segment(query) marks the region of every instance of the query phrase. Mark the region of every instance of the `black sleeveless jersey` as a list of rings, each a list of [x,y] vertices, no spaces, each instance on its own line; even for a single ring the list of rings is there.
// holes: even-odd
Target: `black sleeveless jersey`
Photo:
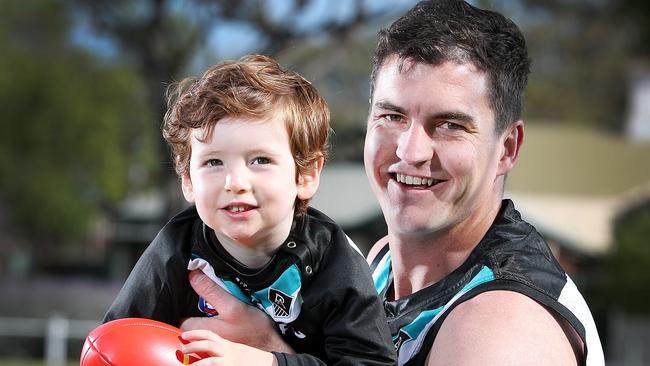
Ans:
[[[524,294],[551,309],[568,321],[583,341],[587,358],[581,362],[589,366],[604,365],[604,358],[601,343],[589,308],[573,282],[556,261],[547,244],[533,226],[523,221],[510,200],[504,200],[500,212],[488,232],[462,265],[440,281],[406,297],[394,301],[384,300],[385,310],[398,355],[398,364],[411,366],[424,364],[438,332],[447,315],[459,304],[483,292],[497,290],[508,290]],[[384,299],[392,283],[391,258],[387,244],[375,258],[371,266],[376,289]]]

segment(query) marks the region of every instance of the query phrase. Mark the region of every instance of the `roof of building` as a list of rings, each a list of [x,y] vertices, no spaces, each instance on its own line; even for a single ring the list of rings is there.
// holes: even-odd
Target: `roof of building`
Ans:
[[[582,127],[568,126],[556,123],[528,123],[525,127],[525,138],[519,161],[507,180],[507,189],[511,191],[550,194],[565,194],[585,196],[615,196],[644,185],[650,181],[650,143],[632,142],[621,137]]]

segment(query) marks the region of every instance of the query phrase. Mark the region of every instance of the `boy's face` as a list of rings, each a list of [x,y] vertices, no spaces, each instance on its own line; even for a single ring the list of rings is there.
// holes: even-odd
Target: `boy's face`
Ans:
[[[290,148],[288,132],[282,119],[277,113],[264,120],[255,120],[244,117],[227,117],[216,123],[209,139],[204,142],[198,141],[204,132],[198,128],[192,132],[189,176],[182,177],[183,192],[186,199],[195,205],[202,220],[215,231],[218,237],[223,235],[249,248],[277,247],[287,238],[293,219],[295,198],[308,199],[314,195],[318,186],[319,169],[300,176],[296,183],[296,168]]]

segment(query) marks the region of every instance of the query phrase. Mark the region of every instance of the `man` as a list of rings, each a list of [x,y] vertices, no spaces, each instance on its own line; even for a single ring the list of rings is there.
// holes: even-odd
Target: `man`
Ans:
[[[532,364],[549,365],[604,364],[602,350],[591,314],[581,295],[553,257],[547,245],[534,228],[520,218],[511,201],[502,200],[506,176],[515,165],[525,135],[521,118],[522,98],[529,70],[529,61],[524,39],[514,23],[497,13],[478,9],[463,1],[423,1],[382,32],[375,54],[371,85],[371,105],[364,153],[366,172],[381,206],[388,228],[388,235],[373,247],[369,256],[374,268],[376,285],[385,300],[385,308],[399,355],[399,363],[411,365],[488,364]]]
[[[497,13],[481,10],[457,0],[423,1],[382,32],[375,54],[364,160],[369,180],[381,206],[389,234],[375,245],[369,255],[399,356],[399,365],[469,365],[473,364],[604,365],[602,349],[591,314],[578,290],[554,259],[547,245],[534,228],[522,220],[511,201],[502,199],[506,176],[515,165],[524,139],[524,126],[521,118],[522,98],[529,70],[529,61],[524,39],[516,25]],[[253,315],[232,304],[226,297],[213,295],[214,300],[223,302],[223,318],[218,330],[224,337],[265,349],[286,350],[276,337],[266,332],[237,330],[236,320],[243,310],[250,321]],[[200,294],[212,291],[209,282],[194,275],[191,281]],[[184,324],[189,327],[208,326],[199,320],[191,319]]]

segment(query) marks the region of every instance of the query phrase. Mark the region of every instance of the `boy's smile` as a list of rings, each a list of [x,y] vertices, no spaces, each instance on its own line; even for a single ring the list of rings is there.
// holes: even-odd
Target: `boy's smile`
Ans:
[[[224,209],[231,213],[241,213],[246,211],[247,212],[255,208],[253,206],[245,204],[234,203],[225,207]]]
[[[257,207],[252,205],[241,203],[232,203],[223,208],[228,216],[229,216],[234,220],[238,219],[243,220],[248,219],[253,214],[253,210]]]

